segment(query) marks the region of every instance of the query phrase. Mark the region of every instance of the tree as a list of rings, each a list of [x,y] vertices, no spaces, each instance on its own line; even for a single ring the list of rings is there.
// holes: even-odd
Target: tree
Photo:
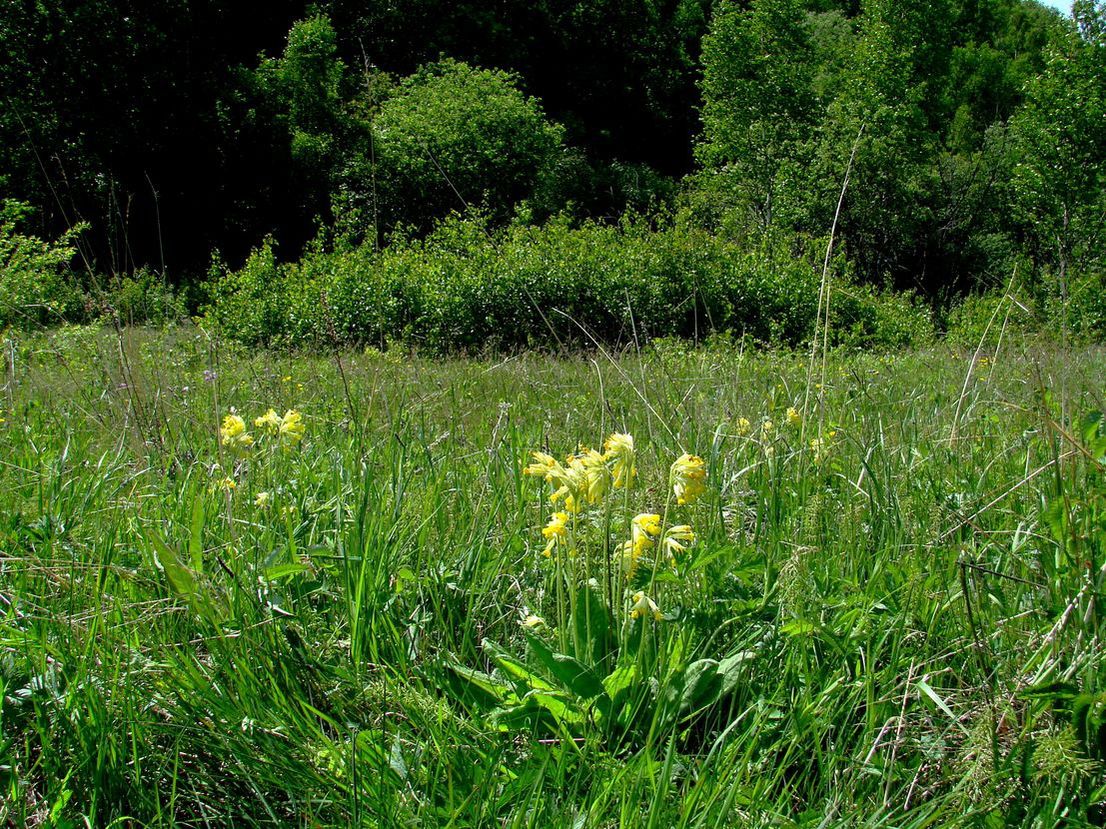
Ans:
[[[817,116],[813,66],[807,60],[812,49],[800,0],[754,0],[748,8],[728,0],[717,7],[703,46],[703,138],[696,155],[708,174],[700,179],[711,189],[727,191],[747,224],[763,232],[773,225],[782,200],[798,196],[794,172],[802,165],[809,148],[808,138]]]
[[[518,78],[502,71],[478,69],[450,59],[425,67],[399,84],[393,94],[382,103],[372,125],[380,210],[385,225],[404,223],[426,230],[435,220],[470,206],[483,206],[494,221],[503,222],[512,215],[516,205],[534,191],[543,170],[554,160],[562,144],[563,129],[547,120],[539,103],[517,90]],[[371,170],[361,167],[361,188],[368,188]]]
[[[1043,71],[1027,84],[1025,104],[1012,120],[1010,128],[1020,158],[1014,169],[1015,204],[1039,262],[1055,267],[1061,295],[1066,295],[1069,268],[1103,260],[1106,222],[1106,36],[1106,5],[1100,0],[1077,0],[1074,9],[1075,24],[1055,35]]]

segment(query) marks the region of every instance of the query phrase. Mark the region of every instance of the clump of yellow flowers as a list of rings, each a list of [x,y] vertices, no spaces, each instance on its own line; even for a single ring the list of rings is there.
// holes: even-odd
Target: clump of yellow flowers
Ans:
[[[302,414],[295,410],[288,410],[282,418],[271,407],[266,413],[254,419],[253,424],[265,436],[278,439],[282,447],[289,448],[299,443],[304,438],[305,428]],[[221,444],[237,452],[244,453],[255,445],[255,438],[249,433],[244,419],[233,410],[223,418],[219,433]]]
[[[603,443],[603,452],[581,446],[562,461],[547,452],[534,451],[523,472],[548,484],[548,497],[554,509],[540,530],[545,543],[540,553],[554,564],[558,596],[569,595],[582,584],[601,585],[615,614],[621,606],[624,620],[650,619],[656,621],[667,618],[657,603],[662,586],[679,582],[682,560],[697,537],[690,524],[670,522],[674,512],[697,502],[707,491],[707,469],[702,457],[688,453],[681,454],[669,468],[664,508],[659,511],[638,511],[632,507],[636,498],[631,492],[638,476],[633,435],[613,432]],[[563,626],[566,608],[558,606],[558,622]]]

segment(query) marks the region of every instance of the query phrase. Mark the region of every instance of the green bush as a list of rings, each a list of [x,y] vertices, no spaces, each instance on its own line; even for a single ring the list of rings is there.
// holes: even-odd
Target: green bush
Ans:
[[[1034,327],[1033,320],[1024,305],[1012,301],[1003,290],[967,296],[948,313],[946,339],[955,344],[966,347],[974,347],[980,344],[994,345],[1005,332],[1029,330]]]
[[[511,217],[516,203],[530,196],[547,166],[553,164],[563,137],[563,129],[547,120],[538,102],[518,91],[516,77],[500,71],[477,69],[459,62],[448,60],[424,67],[405,81],[384,101],[373,123],[375,147],[375,185],[386,226],[405,223],[425,229],[434,221],[464,206],[485,204],[499,222]],[[373,171],[366,169],[363,176],[371,176]]]
[[[621,345],[672,336],[699,338],[726,331],[765,344],[793,346],[811,338],[817,312],[821,242],[805,245],[784,239],[766,239],[749,248],[681,225],[655,230],[642,220],[626,220],[618,226],[587,224],[577,228],[560,219],[541,227],[511,227],[491,237],[483,220],[454,217],[423,239],[400,241],[376,253],[369,246],[326,253],[316,248],[297,263],[277,265],[270,243],[255,252],[240,272],[219,272],[208,317],[228,335],[250,344],[283,342],[314,345],[367,344],[381,347],[397,339],[434,353],[608,344]],[[846,346],[897,347],[923,339],[933,331],[926,314],[908,298],[847,285],[837,295],[831,318],[832,343]]]
[[[5,199],[0,205],[0,328],[9,326],[30,327],[67,321],[77,321],[84,316],[83,296],[68,265],[75,253],[74,242],[84,228],[83,224],[76,226],[53,242],[20,232],[19,226],[31,210],[26,204]]]
[[[162,277],[148,270],[142,269],[130,276],[119,277],[109,283],[103,299],[105,312],[126,325],[146,324],[163,325],[187,317],[187,310],[182,299]]]

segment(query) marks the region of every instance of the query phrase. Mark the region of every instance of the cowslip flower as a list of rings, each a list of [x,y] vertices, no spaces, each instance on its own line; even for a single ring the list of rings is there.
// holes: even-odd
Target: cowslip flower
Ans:
[[[775,429],[774,423],[769,419],[765,419],[761,426],[761,433],[764,438],[769,437]]]
[[[271,494],[267,491],[263,491],[256,494],[254,501],[255,507],[262,509],[266,509],[270,506],[272,498]]]
[[[650,614],[655,620],[659,621],[663,619],[663,615],[656,604],[652,599],[645,595],[644,591],[637,591],[632,598],[632,604],[630,613],[632,618],[640,618]]]
[[[674,561],[676,556],[686,550],[688,545],[694,541],[695,533],[689,525],[676,525],[665,531],[662,540],[662,548],[670,561]]]
[[[740,417],[736,422],[735,426],[737,435],[740,436],[747,436],[751,431],[751,423],[746,417]]]
[[[237,485],[233,478],[227,476],[220,480],[216,484],[217,488],[228,493],[232,492],[236,489]]]
[[[543,618],[534,614],[530,614],[520,621],[520,625],[530,629],[534,629],[545,625],[545,622]]]
[[[787,423],[791,426],[798,426],[801,422],[802,418],[798,410],[794,406],[787,408],[786,415]]]
[[[561,465],[552,455],[536,451],[532,453],[533,462],[523,469],[523,474],[542,477],[546,480],[552,482],[555,478],[560,477],[563,472]]]
[[[636,473],[634,441],[632,435],[624,433],[612,433],[604,443],[604,458],[612,463],[612,470],[615,488],[627,488],[633,484]]]
[[[253,445],[254,439],[246,430],[245,422],[239,415],[231,413],[225,417],[220,428],[220,437],[222,445],[241,451],[248,449]]]
[[[278,431],[281,440],[288,445],[294,445],[301,441],[304,435],[305,429],[302,416],[297,410],[288,410],[281,419]]]
[[[273,436],[279,434],[281,423],[281,418],[271,407],[265,414],[255,418],[254,425],[268,435]]]
[[[670,471],[670,482],[678,504],[682,505],[691,503],[698,499],[706,490],[705,482],[706,476],[705,464],[701,457],[683,453],[672,465]]]
[[[555,549],[561,542],[560,539],[567,539],[567,524],[569,517],[566,512],[556,512],[551,515],[549,523],[542,529],[542,535],[547,539],[547,543],[543,551],[543,555],[550,558]]]
[[[652,546],[651,538],[659,535],[661,528],[661,519],[658,514],[650,513],[642,513],[633,517],[631,525],[631,538],[633,542],[647,548]]]
[[[581,470],[583,480],[581,493],[589,504],[599,503],[608,492],[612,483],[611,471],[607,467],[603,455],[594,450],[585,450],[569,459],[570,468]]]

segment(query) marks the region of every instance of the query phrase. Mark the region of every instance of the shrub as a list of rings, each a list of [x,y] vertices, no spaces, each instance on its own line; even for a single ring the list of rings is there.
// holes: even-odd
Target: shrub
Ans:
[[[85,226],[79,224],[53,242],[19,232],[19,226],[31,210],[27,205],[13,200],[5,200],[0,205],[0,328],[8,326],[29,327],[62,321],[76,321],[83,316],[82,294],[68,266],[75,252],[73,245]]]
[[[368,344],[380,347],[397,339],[435,353],[625,343],[660,337],[705,337],[714,332],[731,332],[764,344],[795,346],[812,336],[817,310],[820,242],[803,245],[787,239],[767,239],[747,248],[701,231],[677,226],[654,230],[645,221],[627,220],[617,227],[588,224],[576,228],[561,219],[540,227],[511,227],[491,237],[480,219],[453,217],[423,239],[397,242],[377,253],[368,246],[327,253],[316,249],[297,263],[277,266],[270,243],[254,253],[240,272],[220,272],[208,316],[229,335],[248,343]],[[838,294],[830,324],[834,345],[900,347],[932,333],[926,314],[908,298],[849,286]]]
[[[104,297],[107,312],[126,325],[146,324],[161,325],[185,318],[187,314],[185,304],[168,283],[160,276],[148,270],[142,269],[130,276],[119,277],[110,283]]]
[[[382,105],[373,123],[381,213],[387,224],[408,223],[427,229],[429,223],[463,207],[458,195],[469,205],[485,204],[500,222],[510,217],[516,203],[532,194],[544,167],[552,163],[563,138],[563,129],[547,121],[538,102],[517,90],[517,78],[505,72],[473,68],[463,63],[448,60],[425,67],[402,83]]]

